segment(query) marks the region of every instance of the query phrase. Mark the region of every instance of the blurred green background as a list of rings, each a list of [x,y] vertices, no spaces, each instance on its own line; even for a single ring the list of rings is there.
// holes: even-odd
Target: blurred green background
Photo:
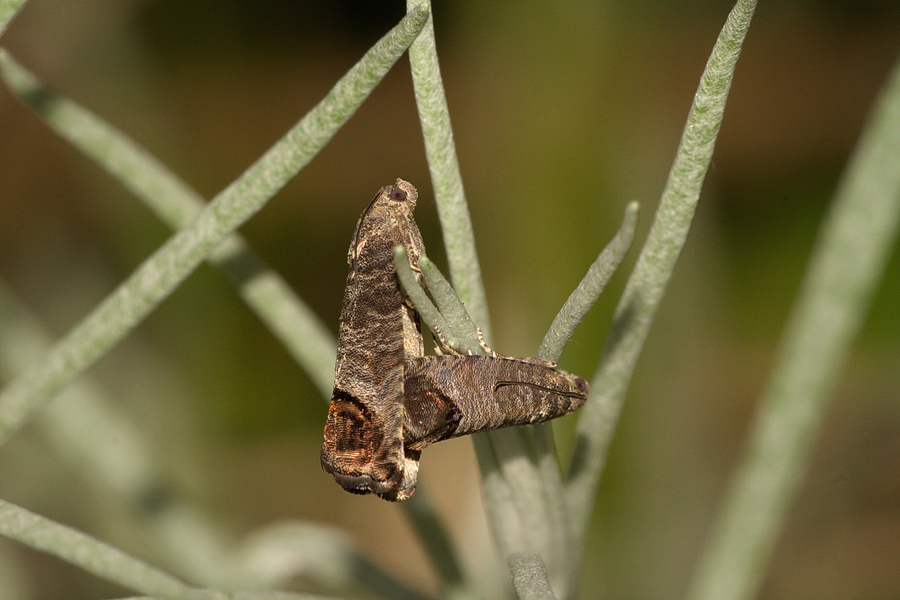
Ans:
[[[900,5],[892,0],[761,2],[741,59],[695,225],[639,364],[600,491],[582,591],[589,598],[673,598],[682,594],[774,358],[777,342],[820,222],[873,99],[900,52]],[[627,201],[641,201],[640,243],[656,207],[698,79],[732,2],[722,1],[435,2],[438,50],[493,320],[493,347],[506,355],[533,355],[558,308],[618,226]],[[145,145],[208,198],[220,191],[307,111],[404,12],[403,2],[178,0],[30,1],[0,42],[44,81],[99,114]],[[397,505],[344,493],[319,466],[318,449],[327,406],[302,372],[213,269],[203,266],[90,373],[153,443],[175,490],[229,524],[237,536],[276,520],[298,519],[335,524],[347,529],[376,562],[423,591],[437,590],[429,565]],[[778,545],[761,598],[897,598],[900,593],[900,266],[896,252],[832,406],[810,470]],[[58,336],[65,333],[167,238],[170,232],[110,177],[59,139],[2,87],[0,94],[0,275]],[[341,132],[242,232],[336,333],[346,270],[346,252],[357,217],[379,188],[402,176],[421,191],[417,218],[430,254],[443,266],[443,251],[405,57]],[[115,521],[122,509],[29,425],[0,451],[0,497],[91,533],[164,567],[166,560]],[[471,443],[466,439],[441,443],[424,453],[421,472],[473,570],[493,561]],[[0,539],[0,557],[11,557],[37,598],[96,598],[121,592],[67,565]],[[561,367],[586,376],[592,374],[633,253],[562,356]],[[557,426],[562,446],[572,417]]]

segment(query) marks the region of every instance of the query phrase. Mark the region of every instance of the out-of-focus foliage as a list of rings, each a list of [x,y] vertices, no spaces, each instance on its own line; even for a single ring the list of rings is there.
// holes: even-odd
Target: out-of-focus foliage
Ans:
[[[875,94],[900,51],[900,6],[887,0],[845,2],[761,3],[741,60],[695,226],[636,374],[606,473],[586,562],[584,585],[611,597],[668,597],[685,587],[715,504],[736,457],[821,218]],[[495,349],[510,355],[533,355],[555,312],[619,224],[625,203],[637,199],[649,216],[667,175],[696,83],[731,2],[554,3],[529,0],[515,3],[435,3],[438,50],[493,318]],[[216,194],[322,96],[336,80],[403,12],[402,2],[194,2],[115,0],[91,3],[32,0],[4,34],[1,44],[48,82],[139,139],[209,198]],[[317,465],[325,407],[310,381],[211,268],[201,268],[122,345],[91,371],[165,453],[179,488],[242,529],[289,517],[323,521],[349,528],[377,562],[423,590],[433,589],[424,560],[400,514],[382,502],[345,495]],[[900,260],[895,255],[841,386],[810,472],[777,551],[762,597],[851,597],[900,594],[900,442],[900,376],[895,366],[900,340]],[[170,235],[149,212],[0,88],[0,275],[58,334],[66,331]],[[419,187],[422,200],[417,216],[431,257],[441,262],[442,252],[408,70],[402,61],[336,139],[241,232],[336,331],[350,236],[360,211],[379,187],[401,176]],[[139,540],[115,524],[116,506],[110,506],[29,428],[0,452],[0,496],[141,552]],[[490,557],[470,443],[461,439],[428,449],[420,472],[471,557]],[[561,358],[563,368],[586,375],[592,373],[623,278],[616,277]],[[28,551],[24,559],[42,597],[112,597],[106,584]]]

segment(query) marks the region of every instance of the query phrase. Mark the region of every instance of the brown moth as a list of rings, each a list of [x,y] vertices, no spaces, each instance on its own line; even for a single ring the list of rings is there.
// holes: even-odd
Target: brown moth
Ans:
[[[423,356],[424,348],[417,315],[401,291],[393,259],[393,248],[402,244],[406,249],[412,269],[418,274],[418,257],[425,252],[420,233],[413,219],[418,194],[411,184],[399,179],[395,185],[383,187],[359,218],[348,253],[349,270],[340,320],[333,396],[329,408],[321,452],[321,464],[345,490],[358,494],[375,493],[388,500],[403,500],[414,492],[418,467],[418,452],[405,453],[403,442],[403,386],[404,366],[406,358]]]
[[[421,450],[430,444],[445,439],[503,427],[540,423],[572,412],[584,404],[589,388],[586,380],[555,368],[555,364],[537,359],[503,357],[486,348],[493,356],[452,355],[425,357],[418,316],[399,283],[393,258],[394,247],[404,245],[411,268],[422,285],[419,258],[426,252],[413,216],[417,198],[416,189],[399,178],[394,186],[384,187],[361,215],[348,252],[349,271],[340,320],[334,388],[321,449],[321,464],[346,491],[359,494],[375,493],[385,500],[401,501],[415,492]],[[438,336],[437,347],[453,353]]]
[[[556,368],[555,364],[537,359],[496,356],[431,356],[407,360],[404,381],[404,441],[406,449],[419,452],[432,443],[454,437],[511,426],[537,424],[570,413],[584,405],[590,387],[586,380]]]

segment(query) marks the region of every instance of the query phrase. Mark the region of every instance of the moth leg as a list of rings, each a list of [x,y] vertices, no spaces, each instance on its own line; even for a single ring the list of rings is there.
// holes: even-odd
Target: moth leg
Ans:
[[[405,449],[405,456],[402,460],[402,479],[396,487],[389,491],[377,494],[382,499],[393,502],[404,501],[413,495],[416,489],[417,477],[421,452],[410,449]]]
[[[480,328],[476,328],[478,340],[481,347],[487,352],[490,357],[497,358],[503,356],[492,350],[486,343],[483,337],[483,334]]]
[[[534,357],[518,358],[518,357],[514,359],[519,362],[531,364],[546,367],[552,369],[557,369],[557,362]]]
[[[435,326],[432,328],[433,334],[432,336],[436,343],[434,349],[436,354],[441,355],[460,355],[460,353],[454,349],[452,347],[443,334],[439,327]]]

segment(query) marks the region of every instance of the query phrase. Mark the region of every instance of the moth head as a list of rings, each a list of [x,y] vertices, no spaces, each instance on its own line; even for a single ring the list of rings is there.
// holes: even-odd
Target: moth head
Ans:
[[[388,197],[392,200],[396,202],[405,202],[408,196],[405,190],[399,187],[391,187],[388,191]]]
[[[397,179],[395,185],[383,187],[364,210],[358,220],[352,237],[347,259],[351,265],[365,243],[368,234],[371,230],[385,227],[385,220],[394,221],[406,221],[410,219],[415,208],[417,200],[417,191],[413,185],[401,179]]]
[[[590,390],[590,386],[588,382],[583,378],[579,376],[573,376],[573,385],[576,391],[580,394],[587,396]]]
[[[414,186],[408,182],[398,178],[393,186],[387,186],[384,190],[388,199],[394,203],[402,205],[411,213],[415,208],[417,200],[417,192]]]

